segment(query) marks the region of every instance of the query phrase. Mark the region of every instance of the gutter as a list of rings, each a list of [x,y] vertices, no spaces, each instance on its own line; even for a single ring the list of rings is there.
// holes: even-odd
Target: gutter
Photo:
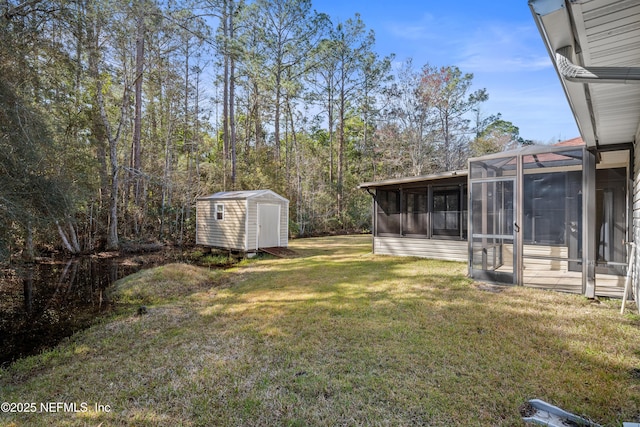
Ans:
[[[572,61],[580,62],[576,55],[580,53],[579,39],[576,33],[576,24],[573,19],[572,12],[573,0],[529,0],[529,5],[532,15],[558,75],[560,82],[581,134],[587,146],[599,146],[598,127],[595,113],[591,98],[591,84],[604,83],[619,84],[640,82],[640,68],[635,67],[594,67],[577,65]],[[555,45],[551,40],[547,25],[552,26]]]
[[[571,46],[565,46],[556,50],[555,57],[559,73],[568,81],[582,83],[640,83],[640,67],[583,67],[575,64],[571,61],[570,57],[573,50]]]
[[[571,91],[569,82],[563,78],[558,66],[555,56],[555,51],[544,23],[543,18],[549,15],[550,19],[558,20],[563,25],[572,32],[570,22],[569,14],[564,0],[529,0],[529,7],[543,42],[547,50],[554,68],[559,78],[560,83],[584,141],[589,145],[591,135],[597,135],[592,108],[589,104],[587,107],[590,115],[588,123],[582,123],[580,116],[576,113],[580,103],[573,99],[570,93]],[[576,38],[568,34],[565,37],[566,42],[561,44],[568,44]]]

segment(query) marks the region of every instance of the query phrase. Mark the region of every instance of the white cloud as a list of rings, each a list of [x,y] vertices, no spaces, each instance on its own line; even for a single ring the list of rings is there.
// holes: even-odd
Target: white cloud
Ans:
[[[467,69],[473,72],[497,72],[501,73],[510,72],[535,71],[553,67],[552,63],[539,38],[539,34],[533,25],[514,26],[506,23],[490,23],[477,28],[471,33],[461,38],[462,48],[458,55],[459,60],[458,66],[463,69]]]
[[[579,133],[563,91],[554,73],[550,72],[545,83],[545,79],[535,79],[530,82],[517,80],[508,82],[488,82],[489,100],[483,106],[483,110],[490,114],[501,113],[504,120],[510,121],[519,127],[521,137],[546,142],[577,137]]]
[[[439,38],[440,31],[438,30],[442,25],[442,20],[438,20],[432,14],[423,14],[416,22],[391,22],[386,25],[386,29],[390,34],[392,36],[401,40],[422,42]]]
[[[396,52],[398,62],[411,56],[417,69],[427,63],[438,66],[456,65],[464,72],[474,73],[474,88],[486,88],[489,94],[489,100],[482,108],[488,114],[502,113],[504,119],[512,122],[519,127],[521,137],[546,142],[578,136],[577,128],[555,70],[534,23],[527,20],[512,22],[497,21],[491,17],[485,19],[460,15],[453,17],[446,17],[424,14],[411,21],[387,23],[384,27],[386,48]]]
[[[478,53],[467,57],[457,64],[460,69],[475,72],[495,72],[500,73],[513,72],[534,71],[551,68],[552,64],[548,57],[540,56],[516,56],[490,55],[483,53]]]
[[[467,72],[505,72],[534,71],[552,67],[552,63],[542,43],[538,32],[533,23],[521,24],[506,22],[475,21],[461,18],[435,17],[430,14],[425,14],[413,21],[387,23],[385,30],[397,41],[396,49],[403,52],[409,50],[413,53],[416,61],[422,63],[427,62],[440,65],[455,65]]]

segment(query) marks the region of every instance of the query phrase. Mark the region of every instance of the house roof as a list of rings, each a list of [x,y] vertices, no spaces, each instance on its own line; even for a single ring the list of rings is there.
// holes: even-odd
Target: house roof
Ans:
[[[387,186],[417,183],[440,180],[458,177],[466,178],[468,174],[468,170],[460,170],[458,171],[443,172],[434,174],[411,177],[397,178],[373,182],[366,182],[359,185],[358,188],[363,189]]]
[[[253,198],[261,196],[270,195],[275,197],[283,201],[288,202],[288,199],[281,196],[271,190],[264,189],[262,190],[256,190],[234,191],[219,192],[208,196],[199,197],[198,200],[244,200]]]
[[[634,143],[640,129],[640,36],[640,3],[636,0],[529,0],[529,5],[542,37],[557,72],[581,134],[588,147]]]
[[[525,157],[524,163],[557,162],[564,162],[568,158],[559,152],[564,152],[573,147],[582,147],[586,144],[581,137],[576,137],[568,140],[562,141],[552,145],[536,145],[526,146],[511,150],[495,153],[472,159],[470,161],[487,160],[504,158],[507,164],[511,163],[515,166],[515,160],[510,159],[520,154]],[[458,170],[411,177],[396,178],[371,182],[364,182],[357,187],[363,189],[391,186],[398,186],[415,184],[419,184],[427,182],[440,181],[456,178],[466,178],[468,175],[468,170]]]
[[[533,165],[539,166],[543,164],[550,166],[574,165],[579,157],[574,157],[572,148],[581,149],[585,146],[585,142],[580,136],[550,145],[542,144],[525,146],[511,150],[494,153],[479,157],[470,159],[471,162],[499,159],[504,159],[504,167],[515,169],[516,165],[515,156],[523,156],[524,167],[529,169]],[[433,181],[439,181],[456,178],[466,178],[469,170],[459,170],[419,176],[388,179],[379,181],[362,183],[357,188],[364,189],[391,186],[397,186],[417,184]],[[603,153],[602,158],[606,157],[607,164],[623,164],[627,161],[625,155],[618,154],[613,153]]]
[[[495,159],[503,159],[504,161],[500,167],[506,170],[514,170],[518,167],[516,157],[521,156],[524,169],[536,169],[542,167],[562,167],[575,166],[582,163],[582,151],[585,144],[581,137],[570,139],[551,145],[532,145],[471,159],[470,162],[476,162],[495,161]]]
[[[535,155],[540,158],[546,157],[547,158],[558,156],[553,152],[564,151],[573,147],[583,147],[585,143],[581,136],[567,140],[558,142],[550,145],[544,144],[537,144],[525,146],[505,151],[489,154],[479,157],[470,159],[470,161],[494,159],[520,155],[527,156]]]

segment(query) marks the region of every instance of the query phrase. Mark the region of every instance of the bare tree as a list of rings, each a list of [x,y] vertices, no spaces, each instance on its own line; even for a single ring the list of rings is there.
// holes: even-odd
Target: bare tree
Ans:
[[[442,141],[441,152],[443,170],[453,170],[464,166],[468,153],[468,143],[469,121],[467,114],[477,107],[479,103],[486,101],[488,97],[486,90],[482,89],[469,93],[474,75],[469,73],[464,74],[455,66],[442,67],[438,68],[427,65],[422,69],[422,77],[421,92],[424,102],[434,106],[438,116]]]

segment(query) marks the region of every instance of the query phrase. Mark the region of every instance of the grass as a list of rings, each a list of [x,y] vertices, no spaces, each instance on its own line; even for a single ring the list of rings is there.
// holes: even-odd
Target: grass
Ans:
[[[170,426],[253,425],[302,426],[348,425],[523,426],[518,408],[528,399],[539,398],[604,425],[619,426],[624,421],[640,421],[640,316],[619,314],[619,300],[593,302],[582,297],[516,287],[494,288],[469,281],[464,264],[411,258],[380,257],[370,254],[370,238],[363,235],[295,240],[290,245],[300,256],[289,259],[262,258],[222,272],[177,263],[138,273],[119,282],[115,293],[121,306],[116,316],[76,335],[52,351],[18,361],[0,372],[2,402],[87,402],[88,411],[75,413],[0,414],[0,425],[119,426]],[[111,411],[95,411],[95,404],[108,405]],[[147,314],[137,315],[139,305],[147,306]]]

